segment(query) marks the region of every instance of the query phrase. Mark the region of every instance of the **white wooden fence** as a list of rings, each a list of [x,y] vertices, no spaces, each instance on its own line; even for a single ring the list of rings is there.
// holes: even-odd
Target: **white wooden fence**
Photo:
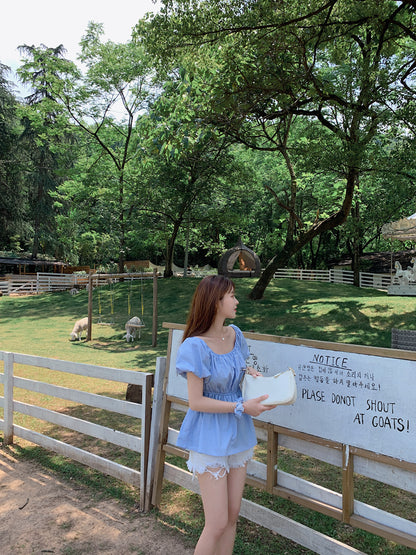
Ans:
[[[0,279],[0,292],[4,295],[35,294],[68,290],[75,288],[78,289],[84,288],[88,285],[89,279],[88,275],[40,273],[34,274],[17,275],[11,274],[7,275],[5,279]],[[92,282],[93,287],[106,285],[117,282],[121,279],[131,279],[152,278],[152,274],[148,273],[110,274],[94,274]]]
[[[11,274],[7,275],[5,279],[0,280],[0,290],[3,295],[36,294],[44,292],[49,292],[65,290],[85,284],[78,276],[71,274],[38,273],[36,274],[17,275]],[[88,282],[88,277],[85,281]]]
[[[274,278],[285,278],[303,280],[324,282],[353,285],[354,281],[354,273],[350,270],[342,270],[338,269],[334,270],[318,270],[296,269],[284,268],[286,269],[280,269],[274,274]],[[376,274],[364,272],[360,272],[359,286],[365,288],[365,287],[378,289],[387,291],[392,282],[392,276],[389,274]]]
[[[283,268],[277,270],[274,275],[274,278],[286,278],[302,280],[317,281],[326,282],[349,283],[349,274],[341,270],[314,270],[295,268]]]
[[[150,432],[151,408],[151,393],[153,382],[153,374],[78,363],[22,354],[0,351],[0,360],[4,360],[3,367],[4,372],[0,374],[0,383],[4,383],[4,396],[0,398],[0,407],[3,407],[4,417],[0,422],[0,428],[4,431],[4,445],[11,444],[16,436],[63,455],[137,487],[140,491],[140,507],[144,510],[146,499],[147,469]],[[142,400],[141,404],[90,393],[32,379],[21,378],[15,375],[13,367],[17,364],[47,369],[55,371],[130,384],[140,385],[142,389]],[[136,452],[140,454],[140,471],[128,467],[40,433],[14,424],[14,413],[18,413],[49,422],[57,426],[66,428]],[[37,406],[14,400],[14,387],[49,396],[75,402],[79,404],[138,418],[137,436],[51,410],[44,406]]]

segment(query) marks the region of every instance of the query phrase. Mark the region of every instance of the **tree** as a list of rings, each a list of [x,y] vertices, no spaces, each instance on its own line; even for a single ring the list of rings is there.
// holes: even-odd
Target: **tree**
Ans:
[[[44,63],[44,75],[40,79],[37,62],[32,66],[26,62],[20,72],[21,78],[26,82],[33,78],[32,83],[42,85],[56,104],[58,110],[84,133],[98,147],[96,160],[92,164],[106,160],[108,173],[104,177],[107,187],[111,187],[115,201],[114,210],[116,217],[113,228],[113,238],[118,246],[118,257],[119,271],[123,272],[126,253],[125,237],[130,223],[129,216],[132,209],[131,202],[137,202],[134,192],[135,184],[139,178],[141,153],[139,136],[135,132],[137,121],[146,107],[151,94],[152,82],[152,68],[142,47],[131,42],[124,44],[117,44],[110,41],[102,42],[103,28],[101,24],[90,23],[86,33],[82,39],[80,59],[86,68],[85,76],[73,62],[61,59],[50,52],[49,58]],[[33,49],[37,54],[39,49]]]
[[[32,92],[26,99],[26,104],[21,106],[19,112],[22,122],[23,130],[21,136],[21,143],[24,148],[27,165],[26,170],[30,218],[33,230],[32,245],[32,258],[36,258],[42,244],[44,250],[54,250],[53,240],[55,227],[55,215],[51,193],[55,191],[64,176],[65,163],[60,147],[70,141],[67,122],[63,119],[50,83],[61,78],[60,67],[58,63],[54,70],[50,73],[50,60],[54,59],[64,63],[65,48],[61,45],[55,48],[50,48],[44,45],[37,47],[24,45],[19,47],[21,52],[27,56],[27,61],[19,73],[24,83],[31,84]]]
[[[270,148],[270,142],[287,161],[289,173],[293,167],[287,141],[293,117],[302,117],[318,123],[333,135],[333,143],[339,156],[334,169],[342,179],[343,187],[339,189],[333,212],[323,219],[318,211],[316,219],[307,227],[298,214],[296,177],[291,175],[291,192],[287,195],[291,202],[287,206],[287,230],[285,244],[274,254],[251,293],[253,299],[261,298],[276,269],[285,264],[316,237],[343,224],[350,213],[355,191],[366,160],[366,153],[378,130],[392,124],[394,102],[412,81],[416,67],[409,60],[413,59],[413,6],[406,2],[376,1],[361,2],[340,0],[282,3],[278,6],[270,0],[260,0],[255,3],[235,0],[225,3],[200,2],[196,5],[180,0],[164,3],[164,9],[151,20],[150,27],[154,32],[149,35],[149,48],[166,56],[173,47],[186,44],[193,57],[192,70],[203,67],[201,81],[205,79],[204,99],[204,117],[235,139],[256,148]],[[281,196],[275,191],[271,191],[277,203],[283,204]],[[334,190],[338,180],[328,183],[328,191]]]
[[[144,210],[159,214],[162,218],[167,234],[165,277],[170,277],[173,273],[172,267],[175,243],[185,220],[196,222],[209,219],[214,211],[219,215],[216,196],[222,187],[231,187],[227,181],[233,170],[233,159],[229,152],[230,141],[225,137],[220,135],[210,126],[201,122],[197,114],[198,109],[192,88],[183,73],[182,77],[172,74],[166,79],[163,90],[151,108],[148,122],[149,138],[149,150],[153,155],[154,168],[153,175],[147,186],[149,200]]]
[[[19,243],[25,234],[25,227],[26,195],[21,181],[22,173],[22,162],[19,152],[18,143],[19,131],[19,121],[17,115],[17,102],[11,90],[11,85],[5,76],[10,68],[0,63],[0,245],[4,248],[13,248],[15,242]]]

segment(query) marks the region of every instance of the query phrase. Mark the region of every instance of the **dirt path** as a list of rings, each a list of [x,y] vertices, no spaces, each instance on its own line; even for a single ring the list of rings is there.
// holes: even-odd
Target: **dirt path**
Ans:
[[[16,459],[11,453],[0,448],[0,551],[2,555],[18,555],[51,553],[65,555],[132,554],[147,554],[191,555],[193,550],[185,546],[178,534],[170,531],[155,519],[154,515],[145,515],[134,512],[128,512],[114,500],[93,500],[88,494],[88,490],[61,480],[52,473],[34,462]]]

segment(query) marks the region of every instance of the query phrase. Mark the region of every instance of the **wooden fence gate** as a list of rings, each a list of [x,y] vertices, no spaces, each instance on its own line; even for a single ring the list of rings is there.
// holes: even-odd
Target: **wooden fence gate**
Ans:
[[[0,360],[4,360],[4,372],[0,374],[0,383],[4,383],[4,395],[0,400],[0,407],[4,407],[4,419],[0,421],[0,429],[3,429],[5,445],[13,443],[13,435],[53,451],[137,487],[140,492],[140,509],[144,509],[146,502],[146,492],[151,416],[151,399],[153,380],[153,374],[65,361],[29,355],[0,351]],[[14,420],[14,412],[26,415],[132,450],[140,455],[140,471],[125,466],[77,447],[15,424]],[[55,371],[130,384],[136,384],[142,388],[142,403],[136,403],[65,387],[32,379],[22,378],[14,375],[14,367],[19,364]],[[75,402],[83,405],[132,417],[138,419],[137,436],[42,407],[16,401],[13,395],[13,388],[17,388]]]

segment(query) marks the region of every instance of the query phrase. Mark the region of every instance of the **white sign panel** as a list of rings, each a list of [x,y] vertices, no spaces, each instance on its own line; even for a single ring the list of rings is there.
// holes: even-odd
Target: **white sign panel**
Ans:
[[[416,463],[416,400],[415,396],[416,372],[416,362],[349,352],[334,351],[318,348],[247,339],[251,355],[248,363],[268,377],[291,367],[295,370],[298,392],[298,398],[294,405],[280,407],[265,413],[261,420],[316,436],[358,447],[406,461]],[[187,400],[187,389],[186,380],[176,375],[175,360],[183,331],[173,329],[173,337],[168,386],[168,394]]]

